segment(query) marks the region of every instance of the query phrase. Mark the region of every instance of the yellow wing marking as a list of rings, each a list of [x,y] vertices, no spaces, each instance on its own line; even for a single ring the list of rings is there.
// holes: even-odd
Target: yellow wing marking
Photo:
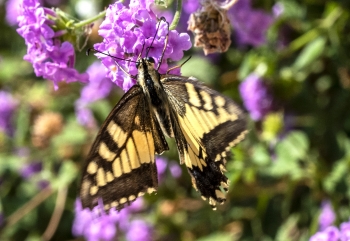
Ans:
[[[113,161],[115,159],[116,155],[114,152],[110,151],[106,144],[105,143],[101,141],[100,145],[99,146],[98,152],[100,156],[104,159],[108,161]]]
[[[96,186],[91,186],[90,189],[90,195],[94,195],[97,194],[98,190],[98,187]]]
[[[148,163],[152,162],[153,163],[155,159],[155,149],[154,140],[151,132],[146,132],[146,136],[148,144],[149,154],[148,156],[151,158],[147,159],[146,160],[147,164]]]
[[[96,178],[96,182],[98,186],[105,186],[107,184],[106,179],[106,175],[104,174],[106,174],[102,167],[100,167],[97,171]]]
[[[213,109],[212,100],[211,96],[206,91],[202,90],[201,89],[200,94],[201,96],[203,101],[206,103],[203,105],[204,109],[208,110],[208,111]]]
[[[131,167],[131,169],[135,169],[139,167],[140,167],[141,163],[140,165],[139,157],[136,150],[135,143],[134,143],[133,138],[129,138],[129,140],[127,142],[126,147],[130,163]],[[134,139],[134,140],[138,140],[136,139]]]
[[[116,158],[113,163],[112,165],[113,173],[115,177],[119,177],[123,174],[122,171],[121,162],[120,158]]]
[[[120,157],[122,165],[122,171],[125,173],[130,173],[132,169],[131,168],[127,154],[125,149],[121,151]]]
[[[113,175],[109,170],[106,174],[106,180],[108,183],[113,181],[114,180],[114,176]]]
[[[199,97],[195,89],[193,84],[189,83],[185,83],[185,84],[189,98],[189,102],[193,105],[198,107],[201,106],[201,102]]]
[[[95,161],[92,161],[88,164],[87,171],[89,174],[95,174],[97,172],[98,166]]]
[[[110,135],[116,144],[120,147],[126,142],[128,136],[127,135],[113,120],[111,120],[108,125],[107,128],[107,130]]]
[[[218,95],[214,97],[214,101],[215,103],[218,107],[222,107],[224,106],[226,102],[224,98],[225,97],[223,97],[219,95]]]

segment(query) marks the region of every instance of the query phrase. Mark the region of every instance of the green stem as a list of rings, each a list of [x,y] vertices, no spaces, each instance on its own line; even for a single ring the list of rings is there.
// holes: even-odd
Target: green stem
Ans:
[[[74,25],[75,28],[78,28],[83,27],[92,23],[101,18],[105,16],[106,12],[106,10],[105,10],[101,12],[97,15],[89,19],[84,20],[79,22],[75,24]]]
[[[179,22],[181,14],[182,8],[182,0],[177,0],[177,5],[175,14],[172,22],[169,28],[170,30],[174,30],[177,26]]]

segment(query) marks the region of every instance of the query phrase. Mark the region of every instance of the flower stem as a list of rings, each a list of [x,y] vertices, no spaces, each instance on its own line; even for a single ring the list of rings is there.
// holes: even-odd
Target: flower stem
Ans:
[[[101,12],[97,15],[89,19],[84,20],[79,22],[75,24],[74,25],[75,28],[78,28],[83,27],[90,24],[103,17],[106,15],[106,10],[105,10]]]
[[[174,30],[177,26],[179,22],[181,14],[182,8],[182,0],[177,0],[177,3],[176,12],[175,12],[173,20],[169,28],[170,30]]]

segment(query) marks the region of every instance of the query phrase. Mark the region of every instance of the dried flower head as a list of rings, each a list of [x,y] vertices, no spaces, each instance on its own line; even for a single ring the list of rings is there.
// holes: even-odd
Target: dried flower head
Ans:
[[[63,118],[61,114],[52,112],[48,112],[39,116],[35,119],[33,128],[32,133],[32,141],[33,145],[40,148],[44,148],[48,146],[50,141],[52,137],[60,133],[63,127]]]
[[[227,51],[231,43],[230,37],[231,33],[230,22],[227,15],[227,10],[237,1],[233,0],[227,4],[220,4],[214,0],[203,0],[201,3],[203,7],[196,12],[191,14],[188,24],[188,29],[194,33],[195,37],[195,47],[202,47],[205,55],[213,53],[220,52],[219,53]]]

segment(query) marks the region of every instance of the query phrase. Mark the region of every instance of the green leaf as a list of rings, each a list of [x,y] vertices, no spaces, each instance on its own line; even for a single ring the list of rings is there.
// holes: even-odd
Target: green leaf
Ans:
[[[270,155],[268,152],[267,148],[261,144],[256,144],[258,145],[255,145],[252,151],[252,157],[251,155],[252,160],[255,163],[260,166],[265,166],[269,164],[271,160]]]
[[[229,241],[238,240],[238,238],[235,238],[234,235],[235,234],[223,232],[217,232],[210,235],[197,239],[197,241],[212,241],[216,240],[225,241]]]
[[[300,69],[306,68],[312,63],[318,59],[323,54],[325,46],[326,46],[326,39],[323,37],[319,37],[307,44],[303,50],[301,52],[295,62],[293,68],[297,71],[302,70]]]
[[[278,143],[276,148],[278,153],[276,154],[281,155],[287,157],[291,157],[288,159],[302,159],[306,156],[308,148],[309,148],[309,142],[307,138],[306,134],[301,131],[292,131],[279,143]]]
[[[296,239],[293,236],[293,234],[298,228],[299,215],[294,214],[294,215],[289,216],[287,220],[282,224],[277,232],[277,234],[275,240],[291,241]]]
[[[75,119],[72,119],[68,121],[68,122],[64,127],[64,128],[60,134],[53,139],[55,146],[58,146],[70,144],[84,144],[86,140],[87,136],[86,130],[80,125],[77,123]]]
[[[59,171],[57,179],[53,182],[53,186],[56,188],[58,188],[63,186],[67,186],[74,180],[79,176],[79,171],[75,163],[69,160],[65,160],[62,165]]]
[[[324,187],[327,191],[327,192],[332,193],[334,192],[337,185],[342,181],[344,177],[346,177],[349,172],[349,158],[350,160],[349,156],[348,158],[344,158],[338,161],[333,165],[333,169],[331,171],[325,178],[323,183]]]
[[[218,74],[218,68],[214,65],[210,63],[208,59],[200,57],[192,57],[185,65],[181,67],[181,69],[182,75],[187,76],[193,76],[199,79],[199,80],[208,84],[211,84],[216,82]]]

